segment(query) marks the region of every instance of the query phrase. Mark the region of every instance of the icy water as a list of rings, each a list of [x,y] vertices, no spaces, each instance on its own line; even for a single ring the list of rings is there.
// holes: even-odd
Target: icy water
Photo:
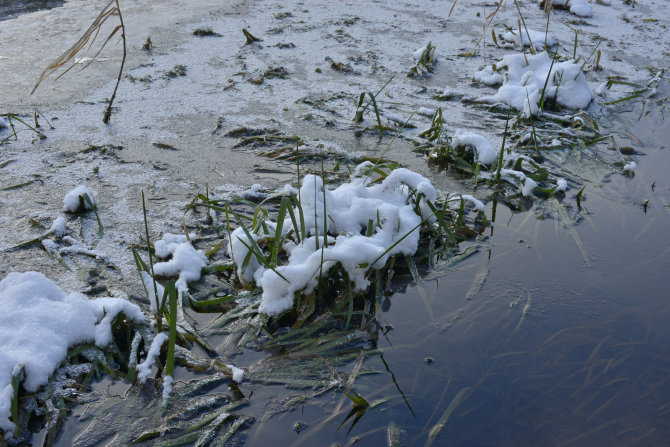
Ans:
[[[18,15],[40,10],[53,8],[63,4],[65,0],[3,0],[0,10],[0,21],[17,17]]]
[[[280,445],[327,445],[331,441],[368,446],[386,445],[388,424],[394,423],[404,430],[405,446],[425,445],[430,431],[448,411],[444,427],[433,445],[468,446],[638,446],[665,445],[670,434],[667,421],[670,401],[670,332],[666,324],[670,307],[667,289],[670,266],[670,207],[670,184],[665,173],[670,163],[670,123],[659,111],[639,120],[640,106],[612,119],[615,131],[635,139],[647,168],[640,167],[633,179],[614,174],[601,185],[588,184],[583,204],[587,216],[574,225],[565,222],[559,211],[570,213],[575,207],[575,191],[569,192],[564,200],[537,206],[520,213],[498,205],[491,238],[480,247],[479,253],[435,278],[390,297],[391,307],[384,315],[384,322],[393,327],[380,341],[384,360],[372,357],[365,364],[379,373],[357,379],[357,388],[369,401],[394,396],[390,402],[365,414],[350,432],[351,418],[341,427],[351,405],[333,418],[331,397],[270,421],[251,445],[263,446],[270,436]],[[307,426],[299,435],[291,428],[299,420]],[[650,200],[645,212],[642,202]]]
[[[561,198],[526,200],[518,210],[488,200],[485,213],[496,217],[475,254],[442,272],[429,272],[422,282],[399,290],[386,301],[378,346],[384,354],[369,353],[354,387],[369,402],[382,402],[353,422],[351,401],[337,390],[304,400],[304,405],[259,422],[271,405],[305,396],[308,391],[244,381],[237,390],[222,386],[212,391],[251,399],[242,412],[255,418],[230,444],[247,446],[388,445],[388,426],[397,425],[401,446],[429,445],[431,429],[436,434],[432,446],[643,446],[667,444],[670,407],[670,331],[667,324],[669,308],[670,235],[670,127],[663,104],[638,100],[608,108],[592,108],[605,132],[615,134],[619,146],[634,148],[635,176],[624,176],[611,162],[619,157],[606,142],[582,153],[570,149],[563,154],[565,168],[586,185],[579,210],[574,186]],[[31,57],[23,58],[26,47],[1,46],[1,113],[41,111],[54,122],[43,142],[24,132],[21,141],[0,148],[0,161],[17,160],[3,166],[3,187],[36,178],[35,184],[2,194],[3,249],[36,235],[26,222],[32,217],[48,225],[60,210],[62,195],[77,181],[94,185],[107,233],[100,245],[122,273],[110,271],[111,283],[143,301],[127,244],[137,241],[141,221],[139,192],[148,190],[151,222],[154,232],[179,231],[184,207],[206,183],[213,189],[222,184],[278,186],[295,178],[295,163],[261,157],[252,149],[233,150],[237,139],[220,135],[241,126],[272,128],[305,137],[311,145],[335,145],[350,152],[381,153],[392,137],[352,131],[353,101],[361,91],[376,90],[393,74],[403,73],[391,83],[381,106],[406,118],[420,105],[444,107],[447,126],[476,129],[499,145],[504,121],[458,102],[438,103],[429,97],[447,86],[475,95],[470,79],[482,59],[456,56],[477,46],[482,26],[474,11],[455,10],[457,19],[444,19],[452,3],[426,2],[419,7],[398,2],[384,8],[370,4],[354,13],[355,5],[293,2],[287,6],[245,1],[231,6],[202,1],[200,15],[188,15],[189,6],[174,0],[171,14],[153,2],[128,2],[129,62],[111,127],[98,123],[119,58],[117,46],[70,81],[62,80],[29,97],[25,94],[53,52],[45,37],[30,44]],[[620,17],[620,35],[607,37],[602,63],[609,71],[592,74],[594,88],[610,74],[645,83],[646,68],[668,50],[663,28],[650,10],[617,3],[610,8],[599,6],[599,16]],[[127,386],[105,380],[68,418],[55,445],[113,445],[116,431],[134,421],[143,410],[159,408],[160,399],[147,392],[142,401],[125,398]],[[62,33],[69,44],[99,7],[72,1],[59,8],[0,22],[2,43],[24,26],[35,26],[52,39]],[[42,269],[70,291],[85,288],[77,273],[67,273],[38,248],[16,253],[0,252],[0,271]],[[423,173],[442,189],[466,191],[473,185],[425,164],[425,158],[411,152],[413,132],[395,142],[387,156]],[[580,54],[589,55],[598,43],[597,31],[562,11],[552,19],[565,51],[572,53],[573,27],[580,27]],[[412,51],[431,38],[445,58],[432,75],[418,80],[403,79]],[[289,72],[287,80],[267,76],[259,86],[248,80],[279,64]],[[245,26],[264,39],[260,46],[245,46],[240,29]],[[232,359],[244,367],[269,354],[246,351]],[[196,27],[211,27],[225,37],[195,38],[192,33]],[[540,10],[529,2],[527,11],[536,28],[544,25]],[[355,73],[341,74],[325,58],[348,63]],[[83,240],[96,229],[92,219],[77,226]],[[94,406],[122,409],[95,421]],[[514,7],[509,4],[500,21],[516,26]],[[165,74],[179,64],[186,64],[186,77],[170,77]],[[90,145],[122,145],[121,149],[83,151]],[[655,52],[631,37],[644,31]],[[150,34],[155,47],[150,54],[139,49]],[[655,99],[662,102],[670,93],[664,80]],[[177,381],[202,376],[178,369]],[[427,127],[431,118],[416,116],[418,127]],[[598,33],[609,24],[595,17]],[[153,14],[152,28],[146,28],[147,14]],[[487,52],[503,52],[489,42]],[[171,145],[175,150],[160,149],[155,143]],[[33,440],[39,446],[44,431]]]

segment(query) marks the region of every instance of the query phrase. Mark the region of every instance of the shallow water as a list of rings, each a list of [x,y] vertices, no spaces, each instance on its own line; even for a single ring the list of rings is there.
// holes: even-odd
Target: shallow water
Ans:
[[[354,388],[370,402],[384,397],[389,400],[364,414],[350,432],[351,419],[340,427],[352,405],[340,392],[329,392],[262,424],[251,425],[236,442],[246,445],[331,445],[386,445],[386,428],[392,421],[405,431],[406,445],[424,445],[433,427],[448,410],[449,417],[433,445],[496,446],[663,445],[668,438],[667,415],[670,408],[667,272],[670,268],[670,184],[668,179],[670,128],[661,104],[642,105],[638,100],[611,109],[592,107],[601,125],[616,136],[619,146],[633,146],[638,167],[633,177],[622,176],[611,163],[618,157],[604,142],[591,151],[559,153],[565,168],[587,184],[579,212],[573,188],[561,199],[537,200],[523,213],[489,201],[485,214],[497,216],[477,254],[438,275],[393,295],[382,322],[394,328],[378,340],[384,356],[369,354],[363,367],[379,373],[359,376]],[[384,100],[384,106],[407,117],[417,105],[444,106],[448,126],[473,128],[498,141],[505,122],[458,102],[436,103],[419,88],[434,92],[448,86],[476,94],[468,79],[482,60],[456,57],[456,53],[471,49],[482,27],[473,11],[460,11],[462,21],[444,19],[449,6],[395,4],[378,12],[385,20],[373,21],[379,4],[356,11],[365,26],[347,25],[354,14],[350,4],[327,14],[327,5],[298,3],[266,10],[263,1],[200,10],[175,0],[171,14],[151,2],[128,2],[128,24],[131,55],[127,72],[136,78],[152,75],[153,82],[124,80],[111,127],[99,122],[118,58],[118,47],[70,81],[60,81],[31,97],[24,94],[54,51],[35,42],[29,47],[37,53],[25,62],[17,57],[26,47],[0,50],[12,63],[0,68],[6,82],[0,88],[7,110],[25,112],[37,107],[55,122],[43,142],[28,135],[0,149],[0,160],[17,159],[5,167],[5,187],[40,173],[40,182],[2,196],[2,249],[36,235],[26,222],[31,216],[48,224],[60,211],[60,199],[75,181],[95,184],[107,233],[100,246],[120,269],[108,272],[111,282],[142,301],[128,245],[138,240],[141,221],[140,189],[149,191],[152,231],[179,231],[184,207],[205,184],[280,185],[294,178],[295,164],[261,157],[253,149],[233,149],[236,139],[217,134],[217,117],[223,117],[224,132],[242,126],[272,128],[356,152],[380,154],[392,138],[368,132],[358,136],[350,125],[358,92],[379,88],[391,73],[405,70],[407,54],[430,37],[446,57],[433,76],[417,80],[396,79]],[[143,407],[135,400],[133,406],[97,426],[82,416],[89,407],[78,407],[66,423],[57,445],[109,443],[117,426],[132,423],[132,411]],[[53,20],[43,33],[64,33],[70,41],[98,8],[81,2],[67,2],[63,8],[0,23],[0,31],[14,31],[35,22]],[[613,72],[644,82],[645,65],[656,58],[632,39],[609,36],[603,64]],[[16,253],[0,252],[0,273],[31,268],[49,271],[68,291],[82,288],[78,274],[65,272],[38,248]],[[467,191],[472,185],[425,165],[425,159],[412,153],[411,131],[407,139],[397,139],[388,156],[428,175],[441,189]],[[305,391],[243,381],[239,391],[253,398],[243,412],[259,419],[272,404]],[[635,20],[621,24],[623,37],[643,26],[662,52],[667,44],[646,9],[615,9]],[[275,63],[289,68],[289,80],[268,79],[258,87],[234,72],[244,70],[252,75]],[[575,17],[559,13],[553,23],[569,51]],[[244,25],[264,37],[263,47],[245,47],[238,31]],[[347,76],[331,70],[324,56],[351,63],[360,74]],[[97,229],[92,218],[67,222],[86,240]],[[204,41],[191,35],[197,26],[211,26],[225,38]],[[186,78],[165,79],[162,74],[180,62],[189,67]],[[580,40],[588,54],[596,44],[595,32],[585,25]],[[245,352],[233,359],[243,367],[268,354]],[[80,152],[91,144],[121,144],[123,150]],[[124,409],[124,403],[115,392],[95,402]],[[156,46],[150,55],[139,50],[149,33]],[[300,99],[320,95],[328,98],[317,108]],[[156,11],[153,28],[141,27],[149,11]],[[274,49],[274,43],[295,42],[297,50]],[[148,393],[142,402],[155,410],[159,400]],[[295,17],[282,20],[270,15],[291,9]],[[82,271],[95,263],[80,259],[73,264]],[[153,143],[171,143],[177,151],[160,150]],[[656,98],[667,98],[670,92],[665,81]],[[189,380],[194,375],[178,369],[177,380]],[[538,21],[543,17],[529,5],[528,14]],[[100,438],[81,436],[94,429],[100,431]],[[608,24],[595,17],[598,33]],[[214,391],[233,394],[225,384]],[[417,116],[419,128],[431,120]],[[379,35],[399,44],[387,46]],[[306,428],[294,431],[296,421]],[[600,82],[606,73],[593,75]]]
[[[645,159],[632,179],[615,174],[601,188],[587,183],[583,206],[589,217],[566,229],[549,203],[518,214],[498,205],[493,234],[478,253],[437,278],[425,281],[422,294],[415,286],[391,297],[391,306],[383,321],[394,328],[379,340],[390,371],[373,355],[365,364],[380,374],[358,378],[355,388],[370,401],[393,394],[395,399],[367,413],[348,434],[350,421],[338,430],[350,407],[324,425],[331,415],[328,395],[317,405],[308,405],[267,424],[262,434],[280,439],[279,445],[312,445],[325,439],[345,443],[358,436],[357,445],[371,446],[386,445],[386,428],[392,421],[406,431],[407,445],[424,445],[431,430],[455,398],[457,404],[434,445],[482,446],[583,446],[665,445],[670,434],[667,422],[670,399],[670,353],[670,334],[666,322],[669,308],[667,289],[670,253],[667,237],[670,226],[670,185],[664,173],[670,163],[670,124],[658,111],[638,121],[639,105],[633,112],[619,115],[613,123],[636,137]],[[295,421],[303,421],[308,427],[298,435],[291,428]],[[412,409],[396,394],[392,373]],[[575,208],[574,189],[561,202]],[[253,445],[263,446],[266,438],[261,434]],[[641,204],[649,198],[646,213]]]
[[[23,14],[40,10],[45,10],[61,6],[66,0],[3,0],[2,7],[0,10],[0,21],[11,19]]]

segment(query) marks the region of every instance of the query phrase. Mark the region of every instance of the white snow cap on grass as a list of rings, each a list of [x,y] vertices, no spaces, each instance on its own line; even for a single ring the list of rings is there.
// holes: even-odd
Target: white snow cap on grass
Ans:
[[[452,138],[452,144],[455,148],[462,147],[472,147],[475,151],[475,160],[482,164],[489,165],[495,163],[498,153],[490,144],[486,138],[477,134],[459,129]]]
[[[228,364],[227,367],[230,368],[232,375],[233,380],[238,383],[242,383],[244,376],[244,370],[235,366],[231,364]]]
[[[80,185],[68,192],[64,198],[64,211],[74,213],[81,211],[81,205],[79,197],[85,195],[89,198],[91,203],[95,206],[96,202],[95,201],[92,193],[85,185]],[[87,211],[93,209],[85,199],[83,205],[83,210]]]
[[[582,17],[591,17],[593,14],[593,10],[591,5],[585,0],[550,0],[553,6],[563,7],[569,10],[572,14]],[[539,4],[544,4],[546,0],[538,0]]]
[[[158,333],[155,337],[152,342],[145,360],[141,363],[137,365],[138,379],[143,384],[151,373],[151,369],[155,364],[155,360],[160,354],[161,349],[164,343],[168,341],[169,337],[166,333]]]
[[[495,95],[481,97],[479,101],[489,103],[503,103],[523,112],[526,117],[538,114],[542,91],[546,82],[545,100],[554,99],[562,106],[572,109],[585,109],[590,103],[594,96],[581,69],[581,65],[573,61],[555,62],[552,68],[552,60],[546,51],[535,55],[516,54],[505,56],[501,62],[497,63],[495,67],[502,68],[507,67],[504,78],[504,82]],[[491,71],[491,67],[486,67],[481,73],[487,70]]]
[[[180,275],[175,285],[180,294],[188,291],[188,282],[199,281],[202,268],[207,265],[207,258],[201,250],[196,250],[188,241],[185,235],[165,234],[162,239],[155,243],[156,251],[157,256],[162,257],[173,256],[169,261],[158,263],[154,265],[154,274],[167,276]],[[195,239],[195,234],[188,236]]]
[[[557,184],[556,189],[559,191],[564,191],[564,192],[568,189],[568,185],[566,180],[561,178],[557,180]]]
[[[635,171],[637,165],[636,164],[634,161],[631,161],[624,166],[623,169],[624,172],[634,172],[634,169]]]
[[[434,46],[432,50],[430,50],[431,46],[431,42],[427,42],[427,43],[413,52],[413,59],[418,62],[422,55],[423,54],[429,50],[431,51],[432,55],[432,59],[434,62],[437,58],[434,54]],[[431,54],[428,54],[430,58]]]
[[[533,190],[537,185],[535,181],[529,177],[526,176],[523,172],[510,169],[501,169],[501,176],[507,178],[514,177],[518,179],[522,184],[522,195],[525,197],[529,197]]]
[[[57,237],[62,237],[67,234],[66,221],[64,217],[57,217],[53,222],[50,228],[47,233],[53,233]]]
[[[521,38],[524,47],[530,47],[532,40],[533,47],[536,49],[544,49],[545,45],[545,38],[547,47],[552,47],[555,43],[553,38],[544,32],[542,32],[524,28],[521,34]],[[502,36],[503,40],[516,44],[520,43],[519,33],[517,29],[503,33]]]
[[[318,285],[318,273],[327,274],[328,270],[339,262],[352,280],[354,291],[364,290],[370,282],[364,277],[367,268],[379,268],[385,264],[389,256],[400,254],[411,255],[416,252],[419,240],[419,228],[423,219],[431,219],[432,213],[426,201],[434,201],[437,194],[429,179],[401,167],[393,171],[381,183],[373,184],[369,178],[352,176],[351,181],[331,190],[323,188],[323,181],[319,176],[307,175],[304,179],[300,192],[306,231],[309,235],[300,244],[288,243],[283,246],[289,256],[288,263],[273,270],[262,267],[253,256],[243,270],[242,265],[249,251],[242,242],[252,246],[242,228],[237,228],[231,235],[232,242],[229,246],[238,268],[238,274],[248,280],[254,279],[263,289],[262,300],[259,310],[273,316],[292,307],[295,292],[301,290],[308,294]],[[317,236],[319,247],[323,246],[324,204],[325,195],[326,221],[329,235],[329,245],[322,251],[317,248]],[[361,234],[367,227],[369,219],[378,223],[371,238]],[[414,211],[412,191],[423,195],[419,205],[421,215]],[[282,230],[284,235],[293,228],[291,218],[286,218]],[[356,169],[355,173],[361,173],[364,167],[371,166],[368,162]],[[251,234],[256,241],[262,237]]]
[[[105,346],[112,342],[111,322],[120,313],[124,313],[128,319],[140,323],[144,321],[144,315],[137,306],[123,299],[111,298],[101,298],[90,300],[80,293],[67,294],[42,274],[37,272],[16,273],[12,272],[0,281],[0,429],[8,433],[14,429],[14,425],[10,420],[10,406],[13,393],[11,382],[13,369],[21,364],[25,366],[25,379],[22,386],[29,392],[34,392],[42,385],[46,384],[51,374],[65,358],[68,348],[77,344],[94,342],[98,346]]]
[[[473,77],[476,81],[482,84],[489,86],[494,86],[499,85],[503,83],[505,79],[503,75],[499,73],[493,71],[492,66],[486,66],[485,68],[475,73]]]

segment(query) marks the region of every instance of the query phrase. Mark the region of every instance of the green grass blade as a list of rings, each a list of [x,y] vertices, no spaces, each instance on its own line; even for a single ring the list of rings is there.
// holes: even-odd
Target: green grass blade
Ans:
[[[175,352],[175,346],[177,335],[177,293],[174,280],[170,280],[165,284],[165,289],[169,297],[169,329],[168,348],[165,374],[168,376],[174,377]]]

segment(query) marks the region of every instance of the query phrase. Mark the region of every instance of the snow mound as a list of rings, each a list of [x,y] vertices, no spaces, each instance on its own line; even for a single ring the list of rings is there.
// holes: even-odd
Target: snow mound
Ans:
[[[591,5],[585,0],[551,0],[551,2],[554,7],[558,7],[568,9],[571,13],[580,17],[591,17],[593,14],[593,10]],[[539,4],[544,4],[546,0],[539,0]]]
[[[90,300],[80,293],[66,293],[42,274],[37,272],[12,273],[0,281],[0,429],[7,433],[13,432],[14,425],[10,420],[10,409],[13,392],[11,382],[13,370],[19,365],[25,365],[25,377],[23,387],[30,392],[34,392],[42,385],[46,384],[51,374],[65,358],[68,348],[77,344],[94,342],[98,346],[105,346],[112,342],[111,323],[118,314],[124,313],[128,319],[139,323],[144,322],[144,315],[137,306],[125,300],[116,298],[102,298]]]
[[[490,144],[487,139],[480,135],[459,129],[452,138],[452,145],[456,148],[461,147],[470,148],[474,148],[475,154],[475,160],[482,164],[489,165],[494,164],[498,156],[497,152]]]
[[[530,47],[532,42],[534,48],[539,50],[545,48],[545,39],[547,47],[551,47],[556,44],[553,38],[544,32],[537,31],[530,29],[523,29],[521,35],[521,39],[524,47]],[[508,42],[516,44],[520,43],[519,33],[516,29],[511,31],[508,31],[502,34],[502,39]]]
[[[505,56],[502,61],[496,64],[499,69],[507,67],[501,86],[496,94],[479,98],[479,102],[492,103],[503,103],[523,112],[525,116],[538,115],[543,91],[546,81],[545,101],[554,100],[561,106],[572,109],[585,109],[591,102],[594,96],[581,69],[581,65],[571,60],[560,62],[554,62],[552,67],[552,60],[546,51],[535,55],[516,54]],[[489,73],[493,73],[492,67],[487,67],[480,72],[484,76],[490,77]],[[479,74],[475,74],[476,80]]]
[[[330,268],[340,263],[351,280],[355,291],[363,290],[370,284],[364,273],[370,268],[381,268],[391,256],[398,254],[411,255],[416,252],[419,240],[419,228],[423,220],[433,218],[427,202],[436,200],[437,193],[431,182],[421,175],[403,168],[394,170],[380,183],[372,183],[372,179],[360,175],[371,163],[367,162],[357,167],[350,181],[332,190],[324,187],[321,177],[309,175],[304,178],[300,193],[307,236],[298,243],[288,242],[283,247],[289,257],[287,263],[273,270],[262,267],[253,255],[245,262],[252,243],[241,227],[233,231],[228,249],[237,266],[238,275],[248,281],[254,280],[263,289],[262,300],[259,310],[270,315],[275,315],[292,307],[295,292],[302,290],[305,294],[312,292],[318,284],[318,276],[321,271],[325,277]],[[286,217],[282,227],[282,234],[287,234],[293,227],[291,219]],[[364,235],[370,219],[375,223],[373,234],[369,237]],[[327,226],[328,246],[323,246],[324,221]],[[415,212],[415,196],[421,196],[418,207],[419,213]],[[263,235],[250,234],[254,241],[262,239]],[[272,231],[277,227],[274,222],[266,222]],[[300,214],[296,208],[295,215]]]
[[[92,205],[96,205],[93,195],[87,187],[83,185],[80,185],[68,192],[64,198],[64,211],[74,213],[91,210],[92,208],[88,201],[84,200],[82,205],[79,198],[81,196],[88,196]]]
[[[181,293],[186,293],[188,290],[188,282],[199,281],[202,268],[207,265],[207,258],[201,250],[196,250],[187,240],[186,235],[181,235],[165,234],[162,239],[156,242],[156,255],[164,258],[171,255],[172,257],[169,261],[158,263],[154,265],[154,274],[168,276],[180,275],[175,284],[177,289]],[[195,238],[195,234],[188,236]]]

